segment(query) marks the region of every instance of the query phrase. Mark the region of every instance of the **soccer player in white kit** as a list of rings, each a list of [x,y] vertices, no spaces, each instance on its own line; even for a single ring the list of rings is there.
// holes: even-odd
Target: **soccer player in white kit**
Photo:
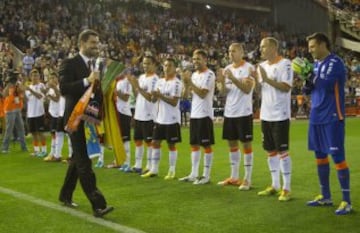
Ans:
[[[255,85],[255,81],[252,75],[255,69],[253,65],[243,60],[244,52],[242,44],[238,43],[234,43],[229,46],[229,56],[232,61],[232,63],[219,71],[217,75],[220,86],[220,93],[226,95],[226,101],[224,110],[223,139],[228,140],[229,150],[229,158],[231,170],[230,177],[217,183],[220,185],[232,185],[239,186],[240,190],[250,190],[253,161],[253,153],[252,149],[253,131],[253,105],[252,101],[253,91]],[[239,179],[239,167],[241,159],[241,154],[238,141],[242,143],[244,158],[244,167],[245,173],[243,181]]]
[[[169,153],[169,170],[164,179],[167,180],[175,179],[175,172],[177,157],[176,143],[181,142],[181,131],[180,126],[181,120],[179,104],[179,100],[182,94],[183,84],[176,76],[176,65],[175,60],[171,58],[167,58],[164,63],[163,67],[164,73],[164,78],[158,80],[155,90],[152,94],[153,95],[153,99],[158,106],[158,111],[155,119],[152,144],[153,147],[152,152],[152,158],[151,171],[141,176],[145,178],[157,176],[159,169],[159,165],[161,154],[161,141],[166,140],[168,145]]]
[[[291,159],[288,152],[289,146],[289,133],[291,113],[291,90],[293,79],[293,73],[291,67],[291,61],[282,57],[278,54],[279,44],[275,38],[271,37],[267,37],[261,40],[260,47],[261,57],[265,60],[258,67],[257,79],[261,86],[261,107],[260,112],[261,126],[263,137],[263,148],[267,151],[268,157],[268,164],[272,180],[272,184],[263,191],[258,192],[258,196],[267,196],[281,193],[279,194],[278,201],[286,201],[290,200],[291,171],[292,171]],[[281,189],[280,178],[282,172],[283,186]]]
[[[130,144],[131,134],[131,121],[132,115],[130,107],[129,98],[132,91],[132,87],[125,75],[118,78],[116,85],[116,105],[119,123],[120,123],[120,127],[123,144],[125,149],[126,157],[124,164],[120,166],[119,171],[130,172],[131,170],[130,164],[131,164]]]
[[[213,101],[216,77],[213,71],[207,68],[207,53],[203,50],[198,49],[193,52],[192,60],[196,71],[191,74],[190,70],[182,73],[182,77],[184,85],[184,91],[183,96],[187,98],[190,93],[192,94],[192,100],[190,118],[190,134],[191,156],[191,172],[189,175],[179,179],[180,181],[191,182],[197,185],[206,184],[210,182],[210,174],[213,158],[213,153],[211,145],[215,143],[214,137],[213,120],[214,115],[213,108]],[[204,148],[204,166],[203,175],[199,177],[199,168],[201,153],[200,146]]]
[[[44,103],[44,99],[46,88],[44,84],[40,82],[40,74],[38,70],[34,69],[30,71],[30,75],[32,83],[26,88],[25,95],[27,99],[27,115],[29,131],[32,134],[33,138],[34,155],[40,157],[45,157],[47,154],[46,139],[43,133],[45,130],[44,120],[45,114]]]
[[[57,74],[53,72],[49,74],[49,79],[47,83],[47,91],[46,96],[49,100],[48,113],[49,111],[50,119],[50,125],[51,141],[50,152],[48,156],[44,158],[44,161],[49,162],[59,162],[61,161],[61,157],[57,156],[56,153],[56,134],[57,126],[59,115],[59,104],[61,95],[60,93],[58,79]]]
[[[152,93],[155,89],[156,83],[160,77],[155,73],[156,69],[156,61],[154,57],[148,55],[143,58],[142,66],[143,64],[144,73],[138,79],[133,76],[128,76],[128,79],[131,84],[133,89],[137,95],[136,100],[135,112],[134,117],[135,122],[134,129],[135,153],[135,166],[133,167],[133,171],[140,174],[142,173],[146,173],[151,170],[150,164],[151,166],[152,147],[151,145],[153,130],[155,114],[156,110],[155,105],[152,101]],[[147,145],[147,162],[146,167],[144,171],[142,171],[142,163],[144,148],[142,143],[144,140]]]

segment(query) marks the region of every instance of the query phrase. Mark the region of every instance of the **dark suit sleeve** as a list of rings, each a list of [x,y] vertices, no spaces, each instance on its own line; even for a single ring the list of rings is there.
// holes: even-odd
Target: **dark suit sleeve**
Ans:
[[[61,94],[64,96],[71,96],[75,99],[79,99],[85,91],[88,88],[84,86],[83,79],[88,75],[82,72],[79,72],[81,65],[76,59],[67,59],[65,60],[64,60],[60,67],[59,71],[60,87]]]

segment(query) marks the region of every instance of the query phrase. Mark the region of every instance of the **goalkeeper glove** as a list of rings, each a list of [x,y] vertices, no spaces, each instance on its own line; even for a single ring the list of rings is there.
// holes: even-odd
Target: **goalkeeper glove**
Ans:
[[[294,72],[299,75],[299,77],[303,80],[308,80],[310,77],[313,71],[313,64],[310,63],[306,58],[302,59],[298,57],[297,57],[292,60],[291,67]]]

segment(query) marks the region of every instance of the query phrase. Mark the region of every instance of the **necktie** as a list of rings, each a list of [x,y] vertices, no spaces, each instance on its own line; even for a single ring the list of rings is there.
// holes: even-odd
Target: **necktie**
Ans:
[[[94,67],[95,61],[91,59],[89,60],[88,61],[88,67],[90,71],[92,71]]]

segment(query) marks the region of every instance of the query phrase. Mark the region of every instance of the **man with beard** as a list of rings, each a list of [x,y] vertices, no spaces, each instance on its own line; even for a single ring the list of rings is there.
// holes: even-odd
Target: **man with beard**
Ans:
[[[215,80],[216,78],[214,72],[207,67],[207,53],[203,50],[198,49],[193,52],[193,57],[192,57],[195,70],[192,74],[188,71],[183,72],[181,76],[185,87],[183,95],[186,99],[191,92],[192,98],[192,104],[190,118],[190,134],[191,156],[192,169],[190,175],[181,178],[178,180],[185,182],[193,182],[193,184],[200,185],[206,184],[210,182],[210,173],[212,165],[213,153],[211,145],[215,143],[214,137],[213,120],[214,115],[213,110],[213,101],[215,85]],[[204,166],[203,175],[199,177],[199,167],[201,155],[200,146],[204,148]]]
[[[60,84],[60,89],[61,93],[65,98],[65,104],[64,123],[67,122],[76,104],[90,85],[99,79],[99,72],[92,71],[94,60],[98,55],[99,51],[99,38],[98,33],[92,30],[83,30],[78,37],[78,44],[80,49],[78,54],[72,58],[64,60],[59,70]],[[84,121],[79,124],[78,130],[70,134],[70,137],[73,149],[73,153],[62,188],[60,192],[59,199],[65,206],[74,207],[78,206],[73,202],[72,197],[78,178],[84,192],[92,205],[93,212],[95,217],[101,217],[115,209],[112,207],[108,207],[105,199],[103,195],[98,189],[96,185],[96,178],[91,165],[91,161],[88,156],[84,130]]]

